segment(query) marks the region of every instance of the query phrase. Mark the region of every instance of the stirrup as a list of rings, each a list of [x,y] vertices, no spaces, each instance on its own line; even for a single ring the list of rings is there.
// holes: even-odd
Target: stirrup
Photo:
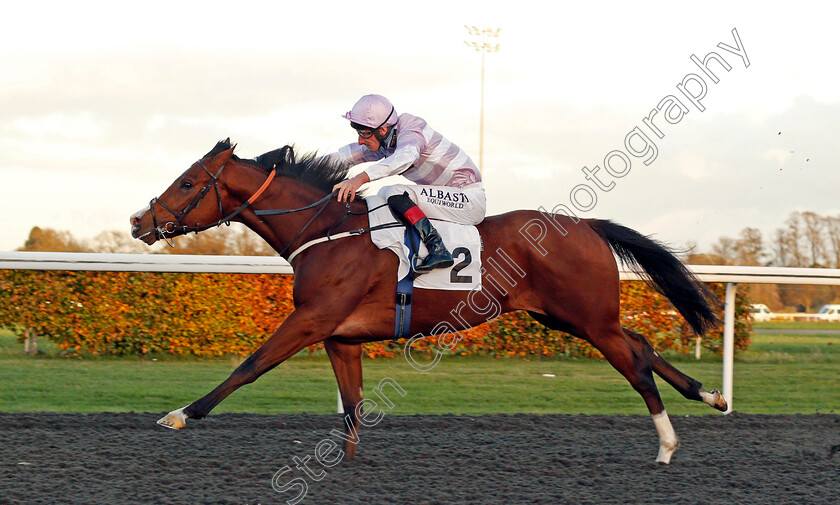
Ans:
[[[436,269],[448,268],[454,265],[454,260],[449,252],[447,250],[445,255],[439,255],[443,258],[439,258],[433,266],[425,265],[425,264],[433,254],[431,253],[421,260],[419,258],[415,258],[414,266],[412,264],[411,273],[414,278],[423,274],[428,273]]]

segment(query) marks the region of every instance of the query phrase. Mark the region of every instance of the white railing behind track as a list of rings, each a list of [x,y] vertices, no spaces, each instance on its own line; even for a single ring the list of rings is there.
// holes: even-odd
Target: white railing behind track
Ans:
[[[283,258],[272,256],[223,256],[199,255],[131,254],[69,253],[39,252],[0,252],[0,269],[25,270],[115,271],[126,272],[171,272],[279,274],[293,274],[292,268]],[[840,285],[840,269],[793,268],[701,265],[689,265],[688,268],[703,282],[727,282],[725,302],[723,369],[722,389],[729,403],[729,413],[733,405],[734,336],[734,318],[735,296],[738,283],[748,283],[818,285]],[[620,280],[641,280],[640,276],[628,270],[620,270]]]

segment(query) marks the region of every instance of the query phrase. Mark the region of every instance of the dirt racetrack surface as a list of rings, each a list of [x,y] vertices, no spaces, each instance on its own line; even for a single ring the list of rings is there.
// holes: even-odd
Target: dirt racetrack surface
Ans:
[[[279,504],[298,501],[302,504],[510,504],[527,503],[550,504],[672,503],[681,504],[837,504],[840,497],[840,415],[750,415],[671,417],[682,443],[670,466],[654,464],[659,442],[649,416],[515,415],[454,416],[384,416],[376,426],[360,429],[357,459],[327,468],[315,460],[316,446],[325,463],[337,458],[331,441],[341,441],[331,430],[342,427],[337,415],[279,415],[219,414],[200,421],[190,421],[182,431],[171,431],[154,425],[160,414],[88,414],[0,414],[0,504]]]

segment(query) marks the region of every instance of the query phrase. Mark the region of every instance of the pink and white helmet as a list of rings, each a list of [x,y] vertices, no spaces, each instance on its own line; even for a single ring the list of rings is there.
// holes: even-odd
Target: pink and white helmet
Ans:
[[[346,113],[343,117],[351,121],[352,126],[358,125],[373,129],[377,129],[383,126],[390,126],[396,124],[398,119],[397,113],[389,100],[383,96],[374,94],[370,94],[364,96],[358,100],[351,110]]]

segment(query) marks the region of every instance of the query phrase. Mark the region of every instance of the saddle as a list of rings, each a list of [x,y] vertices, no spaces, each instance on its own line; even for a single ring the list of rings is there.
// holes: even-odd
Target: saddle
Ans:
[[[455,263],[451,268],[437,269],[414,278],[414,288],[444,290],[481,290],[481,254],[482,246],[480,234],[475,226],[458,224],[433,219],[436,228],[448,250],[452,253]],[[391,250],[399,258],[399,266],[396,273],[398,282],[407,277],[410,271],[410,256],[415,255],[422,258],[428,253],[422,241],[406,239],[407,229],[403,226],[383,227],[382,225],[398,223],[383,198],[373,195],[365,198],[369,211],[369,226],[373,229],[370,234],[372,242],[379,248]],[[412,245],[418,249],[413,250],[408,245]]]

